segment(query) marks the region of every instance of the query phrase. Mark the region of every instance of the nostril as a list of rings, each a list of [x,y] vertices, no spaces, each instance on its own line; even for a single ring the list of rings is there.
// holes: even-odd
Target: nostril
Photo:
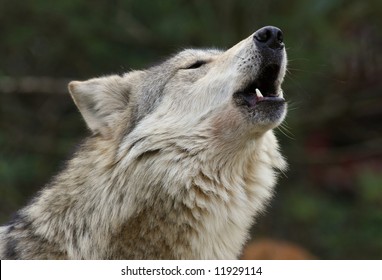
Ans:
[[[254,33],[254,40],[257,46],[261,48],[281,49],[284,47],[283,40],[283,34],[281,30],[275,27],[271,26],[267,26],[260,29]]]
[[[278,29],[277,36],[277,40],[280,44],[283,43],[283,34],[280,29],[279,31]]]
[[[271,36],[271,31],[268,29],[263,29],[265,30],[260,30],[254,34],[255,39],[260,42],[264,43],[268,41]]]

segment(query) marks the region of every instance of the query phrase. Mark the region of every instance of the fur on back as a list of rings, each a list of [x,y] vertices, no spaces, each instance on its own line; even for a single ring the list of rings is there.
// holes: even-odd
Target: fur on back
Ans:
[[[285,105],[262,105],[248,109],[235,99],[233,95],[259,76],[265,64],[264,54],[257,48],[251,36],[226,51],[212,50],[185,50],[159,65],[143,71],[133,71],[120,76],[108,76],[69,84],[69,90],[92,134],[84,142],[63,170],[46,186],[35,197],[27,206],[20,210],[12,221],[0,228],[0,259],[233,259],[239,256],[256,215],[263,211],[272,196],[278,170],[285,170],[286,164],[279,152],[278,144],[272,130],[285,118]],[[286,57],[284,49],[276,82],[278,92],[285,73]],[[202,61],[202,66],[192,68],[192,63]]]

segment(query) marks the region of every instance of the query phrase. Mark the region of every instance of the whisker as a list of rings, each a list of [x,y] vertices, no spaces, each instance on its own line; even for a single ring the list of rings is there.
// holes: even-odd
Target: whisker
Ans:
[[[238,55],[233,55],[236,57],[242,60],[244,60],[244,58]]]
[[[285,128],[280,125],[280,126],[277,127],[278,131],[279,131],[286,137],[291,140],[295,140],[296,139],[292,136],[294,135],[290,135],[293,134]]]

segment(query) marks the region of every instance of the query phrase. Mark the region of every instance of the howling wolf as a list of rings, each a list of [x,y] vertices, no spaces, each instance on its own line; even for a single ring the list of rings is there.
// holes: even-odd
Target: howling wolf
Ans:
[[[186,49],[159,65],[143,71],[132,71],[120,76],[114,75],[82,81],[74,81],[69,84],[70,93],[92,134],[88,137],[62,171],[25,207],[19,211],[11,222],[0,228],[0,259],[233,259],[239,257],[255,215],[262,211],[272,195],[278,170],[285,170],[286,164],[278,149],[277,141],[272,130],[282,122],[286,114],[286,104],[281,87],[286,70],[286,56],[282,32],[276,27],[266,26],[226,51],[211,49]]]

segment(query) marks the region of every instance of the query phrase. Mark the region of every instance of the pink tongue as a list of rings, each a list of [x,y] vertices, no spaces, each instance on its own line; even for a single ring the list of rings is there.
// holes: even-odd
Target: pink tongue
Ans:
[[[266,97],[256,96],[256,102],[259,102],[264,100],[265,98]]]
[[[264,101],[281,101],[284,99],[276,96],[266,96],[260,97],[262,96],[258,96],[255,94],[245,95],[245,99],[249,104],[250,106],[254,106],[258,103]]]

